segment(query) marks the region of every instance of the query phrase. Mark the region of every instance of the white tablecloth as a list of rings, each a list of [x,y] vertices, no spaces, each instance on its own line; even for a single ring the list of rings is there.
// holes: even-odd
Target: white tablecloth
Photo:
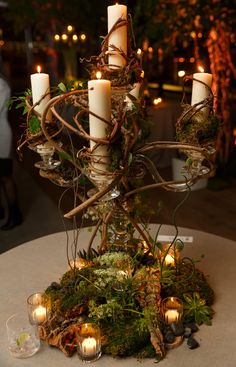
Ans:
[[[185,342],[176,349],[169,351],[165,359],[161,362],[160,366],[165,367],[236,367],[236,340],[235,336],[236,326],[236,289],[235,285],[236,277],[236,242],[210,234],[194,230],[181,228],[180,234],[186,236],[193,236],[193,243],[185,244],[184,255],[198,258],[205,253],[205,257],[198,266],[209,275],[209,281],[216,293],[216,301],[214,305],[215,314],[212,326],[201,326],[195,336],[201,347],[193,351],[188,349]],[[83,365],[76,355],[69,359],[64,356],[62,352],[44,345],[37,354],[30,358],[22,360],[12,358],[7,348],[7,339],[5,325],[7,318],[15,312],[27,312],[26,305],[26,300],[29,295],[35,292],[44,290],[52,281],[57,281],[67,269],[66,254],[66,237],[64,232],[36,239],[0,255],[0,285],[1,289],[0,306],[0,323],[1,327],[0,342],[0,367],[77,367]],[[121,359],[115,359],[104,356],[95,363],[97,367],[117,366],[132,367],[139,364],[135,358]],[[83,229],[79,241],[81,248],[86,247],[90,234],[87,229]],[[169,226],[163,226],[160,234],[172,234],[174,229]],[[148,367],[154,366],[154,360],[144,360],[141,366]],[[156,230],[156,225],[152,225],[152,230]]]

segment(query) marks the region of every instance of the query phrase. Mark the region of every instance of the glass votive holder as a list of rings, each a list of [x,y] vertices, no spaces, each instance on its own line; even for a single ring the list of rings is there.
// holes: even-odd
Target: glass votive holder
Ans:
[[[35,293],[31,295],[30,295],[27,300],[27,305],[29,320],[32,325],[39,325],[43,323],[47,318],[48,314],[48,306],[46,297],[41,293]]]
[[[175,245],[176,244],[164,244],[163,246],[162,244],[161,259],[166,267],[167,266],[169,265],[169,266],[173,267],[179,262],[180,258],[180,252]]]
[[[6,325],[8,341],[8,347],[10,352],[13,357],[18,358],[27,358],[33,355],[39,350],[40,346],[40,341],[36,327],[34,325],[30,325],[27,315],[19,314],[14,314],[7,320]]]
[[[183,312],[183,304],[181,300],[179,298],[175,297],[166,297],[162,302],[161,308],[164,321],[165,321],[165,324],[169,325],[175,323],[180,323],[182,318]]]
[[[91,362],[95,361],[100,358],[101,354],[101,339],[100,330],[98,326],[96,324],[92,323],[85,323],[83,324],[82,324],[80,329],[77,334],[77,336],[78,354],[82,361],[87,362]]]

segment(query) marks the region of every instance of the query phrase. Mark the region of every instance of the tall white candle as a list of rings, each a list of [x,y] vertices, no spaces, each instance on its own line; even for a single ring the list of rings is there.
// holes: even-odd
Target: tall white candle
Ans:
[[[35,109],[41,116],[43,112],[46,106],[46,105],[50,99],[50,93],[49,95],[50,88],[49,75],[45,73],[40,73],[41,69],[39,65],[37,68],[38,72],[30,75],[31,82],[32,96],[33,104],[34,104],[40,100],[47,92],[48,94],[41,100],[40,104],[35,107]]]
[[[193,106],[193,105],[202,101],[206,98],[210,96],[211,93],[209,89],[210,87],[211,89],[212,81],[212,74],[201,72],[202,73],[197,73],[193,74],[193,78],[196,79],[196,80],[193,80],[192,91],[191,105]],[[208,113],[208,108],[203,108],[205,109],[201,109],[201,111],[206,111],[204,112]],[[207,86],[199,82],[197,80],[204,82]]]
[[[88,83],[88,90],[89,110],[98,116],[104,119],[109,122],[111,121],[111,83],[109,80],[101,79],[94,80],[90,80]],[[97,117],[89,113],[89,129],[91,137],[100,138],[105,138],[107,134],[108,124],[101,120]],[[99,145],[93,152],[97,163],[92,164],[94,167],[101,170],[104,170],[109,162],[109,156],[108,149],[107,145]],[[97,143],[90,139],[90,147],[92,150]],[[104,163],[99,163],[100,160]]]
[[[111,54],[109,54],[108,62],[111,66],[111,68],[122,67],[126,65],[126,60],[117,52],[112,50],[112,45],[123,51],[126,56],[127,54],[127,25],[117,28],[109,37],[108,45],[109,45],[108,49]],[[107,7],[108,13],[108,33],[115,23],[120,19],[127,20],[127,6],[118,4]]]

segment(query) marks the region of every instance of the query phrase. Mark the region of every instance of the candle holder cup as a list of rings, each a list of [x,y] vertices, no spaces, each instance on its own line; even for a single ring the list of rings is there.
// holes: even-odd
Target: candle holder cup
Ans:
[[[28,314],[29,320],[32,325],[39,325],[43,323],[47,318],[49,310],[49,307],[47,298],[40,293],[34,293],[28,297],[27,302]]]
[[[36,146],[36,151],[40,156],[43,159],[40,161],[35,163],[35,167],[36,167],[43,170],[53,170],[58,167],[61,163],[60,161],[56,160],[53,159],[53,154],[54,156],[55,151],[54,147],[46,145],[47,144],[41,144]]]
[[[169,266],[174,267],[180,260],[180,252],[176,245],[174,244],[163,244],[162,246],[162,250],[160,256],[161,260],[164,264],[165,266]]]
[[[183,305],[182,301],[178,298],[176,297],[168,297],[164,299],[163,298],[161,309],[162,309],[162,313],[165,324],[169,325],[173,323],[180,323],[182,318],[183,312]]]
[[[40,346],[40,341],[37,330],[34,325],[30,325],[26,315],[20,314],[14,314],[7,320],[6,325],[8,341],[8,348],[12,356],[16,358],[27,358],[32,356],[39,350]]]
[[[90,323],[85,323],[83,324],[82,324],[80,329],[77,334],[77,336],[78,354],[82,361],[90,363],[91,362],[95,361],[100,358],[101,354],[101,341],[100,330],[96,324]]]

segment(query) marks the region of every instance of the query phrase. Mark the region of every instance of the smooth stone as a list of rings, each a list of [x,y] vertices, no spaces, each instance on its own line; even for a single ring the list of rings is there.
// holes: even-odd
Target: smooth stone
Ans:
[[[192,334],[192,332],[191,328],[187,327],[185,327],[184,332],[184,336],[185,338],[189,338]]]
[[[192,337],[189,337],[187,341],[187,346],[188,344],[189,349],[195,349],[199,347],[199,343]]]
[[[184,332],[184,328],[182,323],[174,323],[170,324],[170,326],[175,336],[183,336]]]
[[[193,323],[188,322],[190,323],[185,323],[184,326],[190,328],[192,332],[193,333],[198,331],[200,329],[198,327],[195,323],[191,322]]]
[[[173,343],[175,340],[175,336],[173,332],[169,331],[167,331],[164,335],[164,339],[166,343]]]

